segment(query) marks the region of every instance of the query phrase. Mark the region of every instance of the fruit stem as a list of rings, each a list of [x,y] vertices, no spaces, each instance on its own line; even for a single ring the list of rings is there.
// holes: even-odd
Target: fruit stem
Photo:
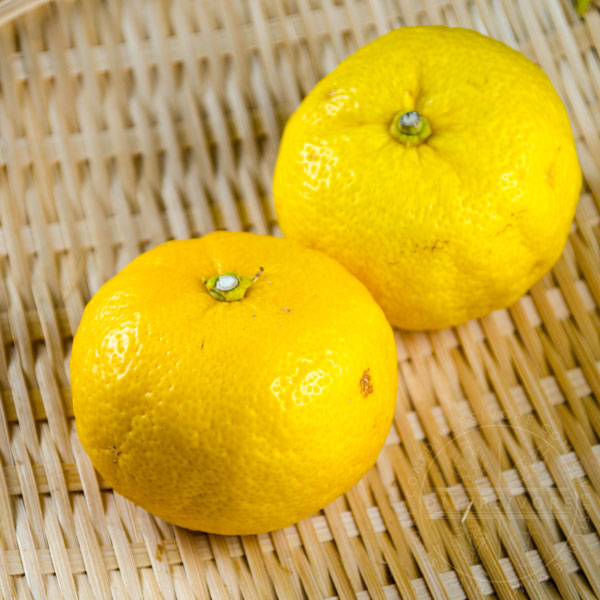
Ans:
[[[421,143],[431,135],[432,131],[428,120],[422,115],[416,111],[399,111],[394,117],[390,126],[390,134],[399,141],[409,147],[417,145]]]
[[[238,301],[243,299],[248,289],[264,271],[261,266],[259,270],[251,279],[236,273],[230,272],[214,276],[204,282],[210,296],[216,300],[226,302]]]

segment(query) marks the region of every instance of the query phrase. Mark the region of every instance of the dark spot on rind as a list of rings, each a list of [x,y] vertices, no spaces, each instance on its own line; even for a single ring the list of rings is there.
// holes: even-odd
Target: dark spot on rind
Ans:
[[[432,252],[432,253],[443,250],[450,244],[450,240],[441,239],[437,239],[432,242],[421,244],[415,244],[410,250],[415,253],[428,252]],[[388,266],[393,266],[400,263],[402,261],[388,261]],[[403,253],[403,251],[399,251]]]
[[[502,230],[498,231],[495,235],[497,237],[509,230],[513,225],[512,223],[508,223]]]
[[[110,452],[113,456],[113,464],[117,464],[118,460],[122,453],[115,445],[111,444],[109,447]]]
[[[372,382],[371,381],[370,369],[368,367],[362,374],[359,384],[361,391],[361,395],[366,398],[374,391]]]
[[[448,240],[444,240],[436,239],[433,243],[429,244],[425,244],[421,246],[417,245],[415,249],[422,251],[427,251],[434,252],[439,250],[443,250],[449,243]]]

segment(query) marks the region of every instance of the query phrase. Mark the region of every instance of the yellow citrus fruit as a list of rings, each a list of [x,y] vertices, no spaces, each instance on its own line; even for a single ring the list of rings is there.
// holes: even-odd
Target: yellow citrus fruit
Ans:
[[[288,122],[282,139],[274,177],[274,198],[280,225],[286,236],[331,254],[365,283],[393,324],[406,329],[442,328],[476,318],[515,301],[555,263],[564,247],[580,191],[581,175],[567,114],[548,78],[538,66],[508,46],[470,30],[428,26],[400,28],[363,47],[317,84]]]
[[[138,257],[98,291],[87,305],[72,347],[71,378],[74,410],[79,436],[96,469],[119,493],[167,521],[189,528],[224,534],[258,533],[287,526],[315,512],[351,487],[373,465],[389,430],[394,409],[397,372],[395,344],[391,327],[365,287],[334,260],[321,253],[282,239],[243,233],[217,232],[195,240],[168,242]]]

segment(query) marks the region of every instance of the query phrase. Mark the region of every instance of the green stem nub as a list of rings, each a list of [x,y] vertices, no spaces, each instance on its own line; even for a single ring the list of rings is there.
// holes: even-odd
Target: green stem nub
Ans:
[[[226,302],[238,301],[243,299],[248,289],[263,272],[262,266],[257,273],[251,278],[245,277],[232,272],[214,276],[204,282],[209,294],[216,300]]]
[[[417,145],[421,143],[430,136],[432,132],[428,120],[416,111],[409,111],[407,112],[399,111],[394,117],[390,126],[390,132],[392,136],[409,147]]]

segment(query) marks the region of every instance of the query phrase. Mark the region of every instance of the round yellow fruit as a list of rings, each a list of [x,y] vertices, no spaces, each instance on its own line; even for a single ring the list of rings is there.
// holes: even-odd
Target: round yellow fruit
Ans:
[[[409,329],[432,329],[455,325],[511,304],[547,272],[560,256],[568,234],[581,186],[581,175],[567,114],[548,78],[538,66],[508,46],[470,30],[427,26],[400,28],[372,42],[344,61],[314,88],[288,122],[281,144],[274,177],[275,204],[282,232],[301,243],[330,253],[366,284],[394,326]]]
[[[289,525],[317,511],[351,487],[373,465],[389,431],[394,410],[397,373],[395,344],[391,327],[365,287],[334,260],[321,253],[282,239],[243,233],[216,232],[195,240],[168,242],[138,257],[100,289],[87,306],[72,345],[71,367],[73,403],[79,437],[97,470],[120,494],[167,521],[191,529],[224,534],[244,534],[264,532]]]

